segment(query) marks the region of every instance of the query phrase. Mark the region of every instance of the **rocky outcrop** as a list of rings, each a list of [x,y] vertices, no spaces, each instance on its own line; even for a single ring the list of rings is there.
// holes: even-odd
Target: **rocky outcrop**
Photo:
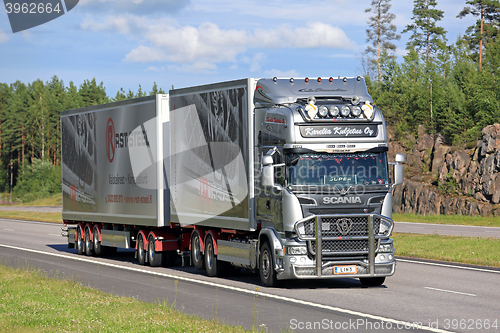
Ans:
[[[484,127],[481,138],[474,149],[468,149],[457,150],[450,146],[445,144],[445,139],[440,135],[433,136],[426,134],[419,127],[419,137],[414,146],[407,151],[406,182],[401,186],[394,189],[394,211],[399,212],[410,212],[424,214],[435,214],[500,215],[500,206],[496,207],[500,202],[500,123]],[[394,143],[395,147],[390,149],[390,155],[400,151],[401,147]]]

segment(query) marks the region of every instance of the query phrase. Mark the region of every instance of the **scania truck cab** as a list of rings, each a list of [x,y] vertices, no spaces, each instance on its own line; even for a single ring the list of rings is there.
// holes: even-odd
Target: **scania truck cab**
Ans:
[[[386,277],[395,273],[394,243],[390,237],[394,224],[392,220],[392,187],[402,182],[404,155],[397,154],[392,179],[389,174],[387,131],[385,121],[381,111],[374,105],[362,77],[351,78],[307,79],[262,79],[257,82],[254,98],[255,128],[255,160],[260,162],[260,184],[256,184],[256,217],[262,231],[268,230],[274,245],[260,251],[260,276],[264,285],[273,285],[284,279],[303,279],[349,277],[359,278],[363,285],[374,286],[383,284]]]

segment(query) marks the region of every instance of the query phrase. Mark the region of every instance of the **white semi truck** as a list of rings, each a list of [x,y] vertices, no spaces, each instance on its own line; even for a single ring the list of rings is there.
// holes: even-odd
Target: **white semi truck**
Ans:
[[[392,188],[402,182],[404,155],[396,155],[396,164],[387,162],[388,145],[385,121],[381,112],[373,103],[362,77],[309,79],[247,79],[172,90],[168,93],[68,111],[61,113],[63,178],[63,218],[69,246],[77,249],[79,254],[102,255],[117,248],[134,248],[139,263],[156,266],[172,264],[180,256],[184,265],[191,264],[206,271],[209,276],[220,276],[240,268],[258,272],[263,286],[275,286],[285,279],[358,278],[364,286],[381,285],[395,270],[394,246],[392,238]],[[393,178],[389,177],[389,164],[394,166]]]

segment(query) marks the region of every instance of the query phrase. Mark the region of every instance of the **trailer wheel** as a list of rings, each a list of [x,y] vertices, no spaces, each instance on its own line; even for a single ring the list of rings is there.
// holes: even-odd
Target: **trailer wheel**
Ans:
[[[204,258],[207,275],[211,277],[219,276],[220,273],[219,264],[215,254],[215,248],[213,239],[211,235],[208,235],[205,241],[205,251]]]
[[[372,287],[381,286],[385,281],[385,277],[375,277],[373,278],[359,278],[360,281],[363,286],[368,287]]]
[[[87,256],[93,256],[94,254],[93,245],[91,240],[90,231],[90,230],[87,226],[85,229],[85,252]]]
[[[76,238],[76,246],[78,253],[78,254],[82,255],[85,251],[85,244],[82,238],[82,232],[80,227],[78,225],[77,229]]]
[[[201,242],[199,233],[196,231],[194,231],[191,237],[191,256],[193,264],[194,265],[196,269],[201,270],[205,269],[204,255],[203,254],[201,250]]]
[[[278,285],[278,281],[276,275],[276,273],[274,269],[272,252],[269,243],[265,242],[262,246],[260,251],[259,264],[259,273],[261,282],[264,286],[269,287],[274,287]]]
[[[95,226],[93,230],[93,244],[94,252],[96,256],[101,256],[103,253],[101,245],[101,243],[99,240],[99,230],[97,226]]]
[[[162,263],[163,253],[155,250],[155,241],[153,236],[149,236],[148,249],[148,257],[150,266],[155,267],[160,267]]]
[[[146,256],[147,254],[145,250],[145,244],[143,236],[141,232],[138,237],[137,255],[138,259],[140,265],[145,265],[146,263]]]

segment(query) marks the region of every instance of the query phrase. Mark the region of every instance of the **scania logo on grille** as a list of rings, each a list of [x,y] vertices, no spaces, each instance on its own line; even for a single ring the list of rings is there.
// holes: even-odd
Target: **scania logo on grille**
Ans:
[[[351,231],[352,227],[352,220],[347,218],[342,218],[336,221],[337,230],[344,236],[346,235]]]

